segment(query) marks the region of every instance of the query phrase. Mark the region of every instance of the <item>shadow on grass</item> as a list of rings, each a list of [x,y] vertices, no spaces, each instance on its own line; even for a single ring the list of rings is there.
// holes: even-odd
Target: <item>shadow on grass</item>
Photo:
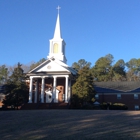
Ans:
[[[133,139],[135,140],[140,139],[140,132],[139,128],[140,124],[140,112],[138,111],[125,111],[91,110],[31,110],[26,111],[28,110],[20,111],[22,110],[18,111],[11,111],[7,112],[1,111],[0,114],[0,138],[6,140],[10,140],[14,139],[21,140],[28,139],[28,140],[32,139],[37,140],[44,139],[67,139],[74,140],[81,139],[79,140],[86,139],[117,139],[115,140],[122,139]]]

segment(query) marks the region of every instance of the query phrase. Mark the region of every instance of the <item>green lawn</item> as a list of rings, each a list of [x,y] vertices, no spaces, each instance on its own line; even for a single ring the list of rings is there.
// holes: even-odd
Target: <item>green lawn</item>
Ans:
[[[55,139],[68,140],[83,140],[94,139],[99,140],[97,139],[106,140],[140,140],[140,111],[121,111],[105,110],[107,111],[99,110],[21,110],[17,111],[0,111],[0,140],[11,140],[15,139],[20,140],[47,140]]]

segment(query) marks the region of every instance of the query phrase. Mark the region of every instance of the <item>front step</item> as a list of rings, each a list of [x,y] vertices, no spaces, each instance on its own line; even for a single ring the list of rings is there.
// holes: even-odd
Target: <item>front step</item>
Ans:
[[[67,103],[26,103],[28,104],[24,104],[21,108],[21,110],[28,110],[43,109],[68,109],[69,108],[69,104]]]

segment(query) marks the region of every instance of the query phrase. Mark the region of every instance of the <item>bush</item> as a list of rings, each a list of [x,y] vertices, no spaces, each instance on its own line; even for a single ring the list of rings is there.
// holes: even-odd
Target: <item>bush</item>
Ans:
[[[111,103],[102,102],[104,103],[100,104],[100,108],[104,110],[107,110],[109,107]]]
[[[106,110],[106,109],[115,110],[126,110],[129,108],[124,104],[120,103],[116,103],[112,104],[111,102],[109,103],[104,102],[100,105],[101,109]]]
[[[125,104],[119,103],[115,103],[111,105],[110,105],[109,109],[112,110],[127,110],[128,108]]]

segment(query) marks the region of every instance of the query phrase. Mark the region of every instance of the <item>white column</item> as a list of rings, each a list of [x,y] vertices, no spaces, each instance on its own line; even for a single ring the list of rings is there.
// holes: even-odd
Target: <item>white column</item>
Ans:
[[[68,98],[67,100],[68,96],[68,76],[64,77],[66,78],[65,83],[65,103],[68,103]]]
[[[54,75],[53,80],[53,90],[52,99],[55,103],[56,101],[56,77]]]
[[[71,95],[71,79],[69,79],[68,86],[68,101],[70,101]]]
[[[58,98],[59,90],[56,89],[56,103],[58,103]]]
[[[45,82],[45,77],[42,77],[42,81],[41,90],[41,103],[44,103],[44,89],[45,84],[44,80]]]
[[[33,77],[30,77],[30,82],[29,95],[29,102],[27,103],[32,103],[32,98],[33,86]]]
[[[38,78],[35,84],[35,92],[34,103],[37,103],[37,99],[38,89]]]

